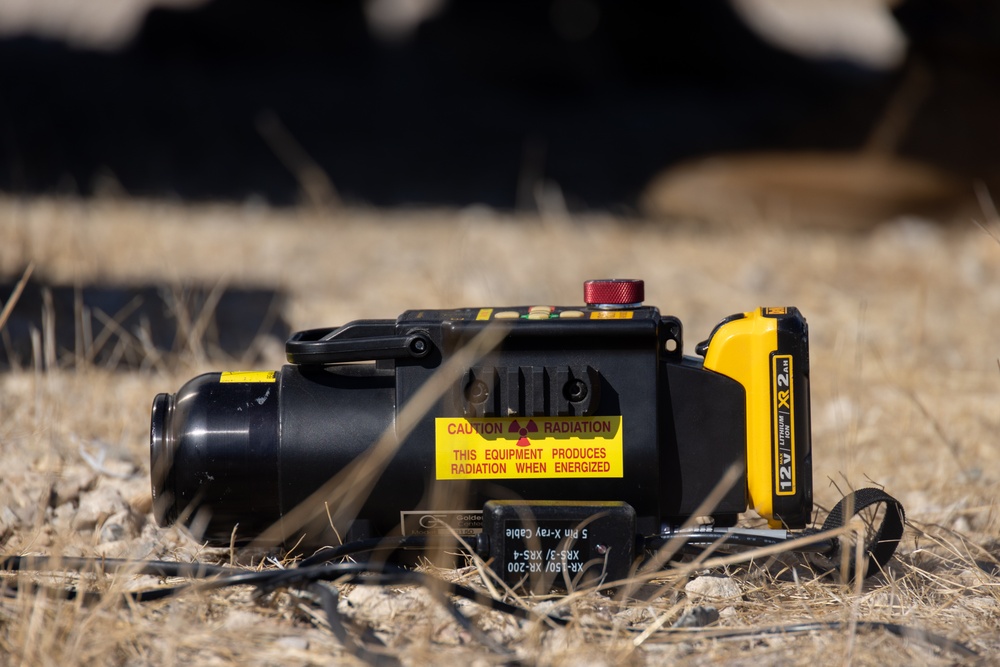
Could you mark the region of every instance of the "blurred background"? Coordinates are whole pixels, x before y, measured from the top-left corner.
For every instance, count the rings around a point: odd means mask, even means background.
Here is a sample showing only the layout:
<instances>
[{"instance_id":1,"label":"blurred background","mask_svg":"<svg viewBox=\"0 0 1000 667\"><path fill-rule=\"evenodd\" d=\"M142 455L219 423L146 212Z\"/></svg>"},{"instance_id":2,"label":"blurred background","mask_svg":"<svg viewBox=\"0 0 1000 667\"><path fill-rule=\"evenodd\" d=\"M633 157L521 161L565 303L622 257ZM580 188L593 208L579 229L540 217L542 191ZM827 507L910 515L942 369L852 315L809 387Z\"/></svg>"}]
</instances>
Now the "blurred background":
<instances>
[{"instance_id":1,"label":"blurred background","mask_svg":"<svg viewBox=\"0 0 1000 667\"><path fill-rule=\"evenodd\" d=\"M1000 190L1000 4L991 0L699 0L651 3L624 0L106 0L0 0L0 294L17 302L2 330L0 366L67 367L86 363L135 368L170 352L255 362L261 336L271 339L269 363L281 363L280 343L291 331L366 317L389 317L416 304L529 303L544 297L570 301L584 279L612 275L646 277L650 301L707 329L719 317L759 302L791 302L833 312L820 284L848 278L816 273L820 254L823 236L797 239L798 257L760 229L870 234L885 222L910 221L881 241L925 267L940 259L913 255L913 242L928 253L943 252L933 230L994 216L990 196ZM866 295L843 286L851 310ZM965 276L981 280L978 255ZM34 271L20 293L17 283L31 265ZM683 228L706 236L669 235Z\"/></svg>"},{"instance_id":2,"label":"blurred background","mask_svg":"<svg viewBox=\"0 0 1000 667\"><path fill-rule=\"evenodd\" d=\"M660 3L613 0L105 0L99 4L64 0L0 0L0 190L12 194L120 195L200 201L425 206L482 204L505 210L604 210L630 216L725 217L748 203L788 211L800 223L861 225L908 212L947 218L972 200L977 181L994 190L1000 183L1000 4L989 0L706 0Z\"/></svg>"}]
</instances>

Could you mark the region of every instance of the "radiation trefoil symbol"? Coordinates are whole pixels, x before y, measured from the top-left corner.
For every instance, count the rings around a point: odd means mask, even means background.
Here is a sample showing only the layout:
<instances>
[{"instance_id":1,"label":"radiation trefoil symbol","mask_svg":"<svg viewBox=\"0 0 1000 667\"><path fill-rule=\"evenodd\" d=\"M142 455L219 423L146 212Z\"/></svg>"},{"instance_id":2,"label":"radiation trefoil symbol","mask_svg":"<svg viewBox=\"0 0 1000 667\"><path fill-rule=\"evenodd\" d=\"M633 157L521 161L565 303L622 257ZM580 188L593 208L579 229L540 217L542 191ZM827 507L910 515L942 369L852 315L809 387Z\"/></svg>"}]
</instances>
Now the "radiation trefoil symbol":
<instances>
[{"instance_id":1,"label":"radiation trefoil symbol","mask_svg":"<svg viewBox=\"0 0 1000 667\"><path fill-rule=\"evenodd\" d=\"M538 431L538 429L534 421L530 419L523 428L516 419L510 425L507 432L515 432L519 433L520 437L516 444L517 446L526 447L531 444L527 436L528 433L534 433Z\"/></svg>"}]
</instances>

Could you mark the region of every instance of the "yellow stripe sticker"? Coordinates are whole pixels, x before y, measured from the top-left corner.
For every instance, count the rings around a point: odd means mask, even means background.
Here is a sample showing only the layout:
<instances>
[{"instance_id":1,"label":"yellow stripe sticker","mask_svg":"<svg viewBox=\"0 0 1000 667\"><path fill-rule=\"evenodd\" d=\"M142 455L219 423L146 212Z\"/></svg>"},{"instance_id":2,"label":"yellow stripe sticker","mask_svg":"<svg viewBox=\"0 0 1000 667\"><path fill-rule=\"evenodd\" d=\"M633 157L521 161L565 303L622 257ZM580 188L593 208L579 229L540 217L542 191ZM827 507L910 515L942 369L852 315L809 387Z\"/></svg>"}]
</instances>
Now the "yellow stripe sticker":
<instances>
[{"instance_id":1,"label":"yellow stripe sticker","mask_svg":"<svg viewBox=\"0 0 1000 667\"><path fill-rule=\"evenodd\" d=\"M601 319L633 319L633 311L618 310L616 311L592 311L590 314L590 319L594 320Z\"/></svg>"},{"instance_id":2,"label":"yellow stripe sticker","mask_svg":"<svg viewBox=\"0 0 1000 667\"><path fill-rule=\"evenodd\" d=\"M229 371L221 373L220 383L274 383L276 380L276 371Z\"/></svg>"},{"instance_id":3,"label":"yellow stripe sticker","mask_svg":"<svg viewBox=\"0 0 1000 667\"><path fill-rule=\"evenodd\" d=\"M479 418L436 418L436 478L440 480L457 479L602 478L623 478L622 416L591 417Z\"/></svg>"}]
</instances>

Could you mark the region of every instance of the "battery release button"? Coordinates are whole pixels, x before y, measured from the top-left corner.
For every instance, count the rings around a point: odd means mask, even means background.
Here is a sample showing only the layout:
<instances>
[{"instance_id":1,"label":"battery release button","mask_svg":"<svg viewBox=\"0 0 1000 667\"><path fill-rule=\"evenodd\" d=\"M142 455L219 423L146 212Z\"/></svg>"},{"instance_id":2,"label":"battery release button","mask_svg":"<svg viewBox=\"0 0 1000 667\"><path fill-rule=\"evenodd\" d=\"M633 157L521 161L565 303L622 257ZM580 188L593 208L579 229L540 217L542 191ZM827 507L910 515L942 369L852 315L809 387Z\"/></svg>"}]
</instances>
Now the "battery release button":
<instances>
[{"instance_id":1,"label":"battery release button","mask_svg":"<svg viewBox=\"0 0 1000 667\"><path fill-rule=\"evenodd\" d=\"M606 280L592 280L584 282L584 301L588 307L597 308L611 308L615 309L639 307L644 299L644 284L643 280L627 279L608 279Z\"/></svg>"}]
</instances>

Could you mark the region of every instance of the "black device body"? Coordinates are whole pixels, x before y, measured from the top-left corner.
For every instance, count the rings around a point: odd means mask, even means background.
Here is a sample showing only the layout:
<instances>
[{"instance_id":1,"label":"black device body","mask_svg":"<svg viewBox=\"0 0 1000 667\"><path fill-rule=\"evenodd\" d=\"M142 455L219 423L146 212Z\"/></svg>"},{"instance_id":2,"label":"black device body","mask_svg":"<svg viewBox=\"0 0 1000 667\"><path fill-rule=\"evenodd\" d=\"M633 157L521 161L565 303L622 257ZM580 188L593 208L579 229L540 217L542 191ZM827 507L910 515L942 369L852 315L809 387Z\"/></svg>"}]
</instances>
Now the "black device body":
<instances>
[{"instance_id":1,"label":"black device body","mask_svg":"<svg viewBox=\"0 0 1000 667\"><path fill-rule=\"evenodd\" d=\"M217 545L244 544L268 535L285 544L323 545L354 537L449 532L471 537L481 530L483 505L492 500L614 501L634 507L636 532L649 535L687 520L733 464L746 466L748 390L742 381L703 367L701 359L683 355L682 322L649 306L623 307L529 307L407 311L395 320L364 320L337 328L298 332L287 345L290 363L277 371L202 375L188 382L176 395L160 394L154 399L151 430L151 467L155 514L161 526L182 519L200 538ZM499 345L460 371L434 405L401 440L371 489L344 525L330 525L331 509L319 503L309 508L309 520L283 525L290 513L384 437L394 438L397 414L458 350L489 326L504 326ZM784 497L781 517L767 517L788 527L805 526L811 515L811 451L808 428L808 359L803 318L790 308L797 359L797 484L793 498ZM731 487L711 511L717 525L732 525L749 504L746 482ZM479 453L460 457L447 432L467 430L472 423ZM516 458L552 445L568 459L533 463ZM545 429L583 432L546 435ZM603 450L588 444L611 443Z\"/></svg>"}]
</instances>

